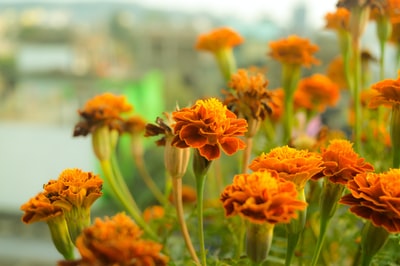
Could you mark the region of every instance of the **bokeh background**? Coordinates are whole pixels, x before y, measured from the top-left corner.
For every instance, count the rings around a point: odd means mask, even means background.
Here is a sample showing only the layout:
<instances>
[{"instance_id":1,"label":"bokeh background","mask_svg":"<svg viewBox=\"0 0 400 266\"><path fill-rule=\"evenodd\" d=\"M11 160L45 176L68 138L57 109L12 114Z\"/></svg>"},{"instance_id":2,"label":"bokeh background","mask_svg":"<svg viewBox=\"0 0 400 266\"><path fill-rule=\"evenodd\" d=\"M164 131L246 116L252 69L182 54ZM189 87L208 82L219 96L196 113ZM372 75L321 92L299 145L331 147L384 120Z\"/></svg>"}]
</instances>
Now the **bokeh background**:
<instances>
[{"instance_id":1,"label":"bokeh background","mask_svg":"<svg viewBox=\"0 0 400 266\"><path fill-rule=\"evenodd\" d=\"M21 221L20 205L36 194L49 179L55 179L63 169L75 167L90 171L98 169L91 148L90 138L72 138L72 130L78 119L77 110L92 96L107 91L125 94L135 107L135 112L151 122L164 111L173 111L176 105L185 106L200 97L217 96L225 86L212 55L194 50L194 45L198 35L219 26L231 26L245 38L245 43L234 50L239 67L257 66L266 68L270 89L279 87L280 67L267 56L268 42L294 34L308 38L321 48L316 55L323 63L302 73L325 72L327 65L339 52L335 33L324 30L324 15L335 10L336 0L289 0L269 1L249 0L245 1L185 0L77 1L46 1L0 0L0 245L0 265L53 265L60 257L53 247L45 224L24 225ZM372 24L364 36L363 42L372 55L378 56L375 34ZM132 162L124 162L125 171L132 173L132 190L139 189L144 185L135 176ZM149 144L145 153L150 164L162 159L148 155L154 147ZM148 197L139 194L139 203L145 207ZM396 71L389 67L387 70L392 77Z\"/></svg>"}]
</instances>

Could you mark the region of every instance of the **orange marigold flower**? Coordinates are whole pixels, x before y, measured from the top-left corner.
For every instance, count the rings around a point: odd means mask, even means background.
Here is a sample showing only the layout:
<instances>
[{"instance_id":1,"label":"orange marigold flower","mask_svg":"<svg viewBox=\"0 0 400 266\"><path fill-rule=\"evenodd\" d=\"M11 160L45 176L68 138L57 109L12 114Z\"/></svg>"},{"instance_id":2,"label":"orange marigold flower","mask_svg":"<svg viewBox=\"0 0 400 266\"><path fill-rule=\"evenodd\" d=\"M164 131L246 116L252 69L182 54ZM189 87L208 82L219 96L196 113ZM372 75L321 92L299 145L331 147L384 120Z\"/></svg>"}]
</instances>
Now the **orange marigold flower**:
<instances>
[{"instance_id":1,"label":"orange marigold flower","mask_svg":"<svg viewBox=\"0 0 400 266\"><path fill-rule=\"evenodd\" d=\"M350 12L348 9L344 8L337 8L335 12L330 12L325 15L326 24L325 28L339 31L342 30L349 30L350 26L349 27L350 19Z\"/></svg>"},{"instance_id":2,"label":"orange marigold flower","mask_svg":"<svg viewBox=\"0 0 400 266\"><path fill-rule=\"evenodd\" d=\"M237 136L243 136L247 129L247 123L245 119L238 119L236 115L232 112L218 100L214 97L206 100L198 100L195 105L189 108L184 108L177 111L173 112L172 117L176 122L173 126L176 135L171 144L181 148L185 148L190 147L198 149L200 155L210 161L220 157L220 147L226 154L231 155L240 149L244 149L245 143Z\"/></svg>"},{"instance_id":3,"label":"orange marigold flower","mask_svg":"<svg viewBox=\"0 0 400 266\"><path fill-rule=\"evenodd\" d=\"M254 223L268 223L272 224L281 223L289 223L292 218L297 218L297 210L304 210L308 204L297 199L297 192L295 184L279 177L276 172L260 171L262 172L254 172L250 174L244 174L236 175L233 180L233 184L227 186L222 193L220 198L225 209L225 213L228 217L238 214Z\"/></svg>"},{"instance_id":4,"label":"orange marigold flower","mask_svg":"<svg viewBox=\"0 0 400 266\"><path fill-rule=\"evenodd\" d=\"M284 64L304 66L309 67L313 64L317 64L320 62L312 55L319 50L318 46L310 43L308 39L301 38L295 35L288 36L288 38L270 42L269 45L270 50L269 55L274 59Z\"/></svg>"},{"instance_id":5,"label":"orange marigold flower","mask_svg":"<svg viewBox=\"0 0 400 266\"><path fill-rule=\"evenodd\" d=\"M39 221L47 221L47 220L64 214L61 208L52 204L48 197L42 192L41 192L27 202L21 206L21 210L25 212L22 218L23 222L28 224Z\"/></svg>"},{"instance_id":6,"label":"orange marigold flower","mask_svg":"<svg viewBox=\"0 0 400 266\"><path fill-rule=\"evenodd\" d=\"M372 99L377 96L379 95L379 93L378 91L371 88L370 89L366 89L361 91L360 95L361 105L364 107L368 107L371 100ZM377 108L377 106L373 108Z\"/></svg>"},{"instance_id":7,"label":"orange marigold flower","mask_svg":"<svg viewBox=\"0 0 400 266\"><path fill-rule=\"evenodd\" d=\"M81 260L72 265L98 265L102 266L111 265L125 265L129 266L150 265L155 265L160 266L167 265L168 259L165 255L161 254L162 245L152 241L141 239L142 231L127 215L120 213L111 218L107 217L103 220L97 218L92 226L85 228L82 233L77 239L76 244L78 250L81 256Z\"/></svg>"},{"instance_id":8,"label":"orange marigold flower","mask_svg":"<svg viewBox=\"0 0 400 266\"><path fill-rule=\"evenodd\" d=\"M375 7L377 8L372 8L370 14L370 18L373 20L378 20L383 17L386 19L390 20L391 23L395 24L400 23L400 1L398 0L385 0L387 1L382 1L382 5Z\"/></svg>"},{"instance_id":9,"label":"orange marigold flower","mask_svg":"<svg viewBox=\"0 0 400 266\"><path fill-rule=\"evenodd\" d=\"M243 115L246 119L253 118L259 120L265 120L267 116L271 113L271 93L267 89L268 83L263 74L260 73L252 74L244 69L240 69L232 76L228 86L233 89L235 93L226 92L227 96L224 102L230 110L233 110L237 114Z\"/></svg>"},{"instance_id":10,"label":"orange marigold flower","mask_svg":"<svg viewBox=\"0 0 400 266\"><path fill-rule=\"evenodd\" d=\"M74 129L74 136L78 136L81 135L85 136L93 131L97 128L106 125L111 129L115 129L121 132L123 129L123 120L120 114L133 110L133 108L127 101L126 96L118 96L111 93L103 93L105 94L98 95L91 99L87 101L85 105L82 109L78 110L78 112L82 119L83 120L77 123Z\"/></svg>"},{"instance_id":11,"label":"orange marigold flower","mask_svg":"<svg viewBox=\"0 0 400 266\"><path fill-rule=\"evenodd\" d=\"M323 170L323 163L322 158L318 153L310 152L306 150L300 150L286 146L283 146L272 149L268 154L263 153L252 161L249 168L254 171L268 170L269 171L276 171L282 179L292 181L300 189L304 188L305 185L308 180Z\"/></svg>"},{"instance_id":12,"label":"orange marigold flower","mask_svg":"<svg viewBox=\"0 0 400 266\"><path fill-rule=\"evenodd\" d=\"M303 108L310 111L324 112L327 106L335 106L339 99L339 86L335 83L330 80L327 76L320 74L315 74L311 76L300 80L297 89L294 94L294 102L295 108Z\"/></svg>"},{"instance_id":13,"label":"orange marigold flower","mask_svg":"<svg viewBox=\"0 0 400 266\"><path fill-rule=\"evenodd\" d=\"M326 75L334 82L340 87L340 89L348 88L344 67L343 57L341 56L336 56L330 63L327 68Z\"/></svg>"},{"instance_id":14,"label":"orange marigold flower","mask_svg":"<svg viewBox=\"0 0 400 266\"><path fill-rule=\"evenodd\" d=\"M44 187L45 194L49 198L53 205L58 206L66 210L70 210L73 206L78 207L89 208L102 194L101 190L103 181L101 180L99 176L89 172L85 172L79 169L74 168L72 169L65 169L59 176L58 180L50 180Z\"/></svg>"},{"instance_id":15,"label":"orange marigold flower","mask_svg":"<svg viewBox=\"0 0 400 266\"><path fill-rule=\"evenodd\" d=\"M353 179L356 175L361 173L373 171L374 169L372 165L368 163L355 152L353 148L353 144L347 140L343 139L336 139L331 141L327 148L321 148L321 153L325 168L321 173L313 177L313 179L317 179L321 177L329 177L330 182L345 184L349 181Z\"/></svg>"},{"instance_id":16,"label":"orange marigold flower","mask_svg":"<svg viewBox=\"0 0 400 266\"><path fill-rule=\"evenodd\" d=\"M145 131L146 125L146 121L140 116L132 116L128 118L127 118L124 124L124 131L132 135L140 135Z\"/></svg>"},{"instance_id":17,"label":"orange marigold flower","mask_svg":"<svg viewBox=\"0 0 400 266\"><path fill-rule=\"evenodd\" d=\"M400 169L390 169L389 171L382 173L362 173L355 176L354 179L348 182L347 187L351 193L342 197L340 203L351 206L350 211L363 218L368 219L376 226L385 228L389 233L400 233Z\"/></svg>"},{"instance_id":18,"label":"orange marigold flower","mask_svg":"<svg viewBox=\"0 0 400 266\"><path fill-rule=\"evenodd\" d=\"M391 106L395 104L398 105L400 104L400 75L397 80L390 79L386 79L382 81L376 83L372 85L372 89L376 90L378 93L375 97L371 98L369 105L369 107L374 108L378 107L380 105Z\"/></svg>"},{"instance_id":19,"label":"orange marigold flower","mask_svg":"<svg viewBox=\"0 0 400 266\"><path fill-rule=\"evenodd\" d=\"M231 48L240 44L245 40L236 32L232 29L227 27L221 27L214 30L208 33L199 36L195 46L196 50L203 50L215 53L216 52L222 49Z\"/></svg>"}]
</instances>

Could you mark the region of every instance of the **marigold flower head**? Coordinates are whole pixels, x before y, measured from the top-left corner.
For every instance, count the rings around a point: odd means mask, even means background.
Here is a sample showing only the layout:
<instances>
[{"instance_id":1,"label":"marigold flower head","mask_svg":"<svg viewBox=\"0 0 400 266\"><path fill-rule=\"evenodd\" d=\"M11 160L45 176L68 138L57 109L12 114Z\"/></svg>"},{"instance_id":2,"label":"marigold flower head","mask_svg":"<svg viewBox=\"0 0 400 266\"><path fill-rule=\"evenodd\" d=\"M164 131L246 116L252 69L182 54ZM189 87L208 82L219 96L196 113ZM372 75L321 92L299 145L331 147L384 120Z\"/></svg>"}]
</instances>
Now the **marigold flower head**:
<instances>
[{"instance_id":1,"label":"marigold flower head","mask_svg":"<svg viewBox=\"0 0 400 266\"><path fill-rule=\"evenodd\" d=\"M335 12L330 12L325 15L326 24L325 28L340 31L340 30L344 30L348 31L349 30L350 12L348 9L344 8L337 8Z\"/></svg>"},{"instance_id":2,"label":"marigold flower head","mask_svg":"<svg viewBox=\"0 0 400 266\"><path fill-rule=\"evenodd\" d=\"M322 148L321 151L322 158L324 162L324 168L322 172L316 176L313 177L313 179L317 179L321 177L329 177L330 182L345 184L349 181L353 179L356 175L361 173L373 171L374 169L372 165L368 163L355 152L353 148L353 144L347 140L343 139L335 139L330 141L330 144L326 148Z\"/></svg>"},{"instance_id":3,"label":"marigold flower head","mask_svg":"<svg viewBox=\"0 0 400 266\"><path fill-rule=\"evenodd\" d=\"M57 216L63 215L63 212L61 208L52 204L48 197L43 193L43 192L39 193L21 206L21 210L25 212L22 218L22 221L27 224L39 221L46 221L53 218Z\"/></svg>"},{"instance_id":4,"label":"marigold flower head","mask_svg":"<svg viewBox=\"0 0 400 266\"><path fill-rule=\"evenodd\" d=\"M165 209L161 206L157 205L153 205L146 208L143 212L143 217L146 222L150 222L151 220L155 220L163 218L165 214Z\"/></svg>"},{"instance_id":5,"label":"marigold flower head","mask_svg":"<svg viewBox=\"0 0 400 266\"><path fill-rule=\"evenodd\" d=\"M373 20L378 20L383 17L386 19L388 19L391 23L395 24L400 23L400 1L398 0L385 0L387 1L382 1L381 5L375 7L371 9L370 18Z\"/></svg>"},{"instance_id":6,"label":"marigold flower head","mask_svg":"<svg viewBox=\"0 0 400 266\"><path fill-rule=\"evenodd\" d=\"M132 135L140 135L145 131L146 125L146 121L140 116L135 115L128 118L126 120L124 124L124 131Z\"/></svg>"},{"instance_id":7,"label":"marigold flower head","mask_svg":"<svg viewBox=\"0 0 400 266\"><path fill-rule=\"evenodd\" d=\"M78 250L81 256L81 260L72 265L98 265L102 266L111 265L125 265L129 266L148 265L158 265L160 266L167 265L168 259L165 255L161 254L162 245L148 240L141 239L142 231L127 215L120 213L111 218L107 217L103 220L97 218L92 226L85 228L82 233L78 238L76 244Z\"/></svg>"},{"instance_id":8,"label":"marigold flower head","mask_svg":"<svg viewBox=\"0 0 400 266\"><path fill-rule=\"evenodd\" d=\"M327 106L335 106L340 98L339 87L336 83L332 82L327 76L320 74L315 74L311 76L303 79L299 81L298 87L294 94L294 102L295 108L303 108L310 111L324 112Z\"/></svg>"},{"instance_id":9,"label":"marigold flower head","mask_svg":"<svg viewBox=\"0 0 400 266\"><path fill-rule=\"evenodd\" d=\"M400 169L390 169L389 171L382 173L362 173L355 176L353 180L349 181L347 187L351 193L342 197L340 203L345 204L350 206L350 211L363 218L370 220L375 226L384 228L391 233L400 233Z\"/></svg>"},{"instance_id":10,"label":"marigold flower head","mask_svg":"<svg viewBox=\"0 0 400 266\"><path fill-rule=\"evenodd\" d=\"M74 136L78 136L81 135L85 136L92 132L97 128L106 125L111 129L115 129L121 132L123 129L123 119L121 114L133 110L133 106L129 104L125 96L118 96L111 93L103 93L105 94L98 95L87 101L82 109L78 110L78 112L82 119L83 120L77 123L74 129Z\"/></svg>"},{"instance_id":11,"label":"marigold flower head","mask_svg":"<svg viewBox=\"0 0 400 266\"><path fill-rule=\"evenodd\" d=\"M313 64L319 64L319 61L312 55L319 50L318 46L313 44L307 39L301 38L295 35L290 35L288 38L270 42L269 45L270 50L269 55L274 59L284 64L295 65L309 67Z\"/></svg>"},{"instance_id":12,"label":"marigold flower head","mask_svg":"<svg viewBox=\"0 0 400 266\"><path fill-rule=\"evenodd\" d=\"M379 105L383 105L391 107L393 105L399 105L400 103L400 74L397 80L390 79L386 79L382 81L376 83L372 85L372 89L376 90L379 93L374 97L372 97L369 103L369 107L374 108L378 107Z\"/></svg>"},{"instance_id":13,"label":"marigold flower head","mask_svg":"<svg viewBox=\"0 0 400 266\"><path fill-rule=\"evenodd\" d=\"M89 208L94 202L97 199L102 195L101 191L103 182L98 175L96 175L90 172L85 172L79 169L74 168L72 169L66 169L60 174L58 179L49 181L44 187L44 192L53 205L61 207L62 209L69 210L73 207Z\"/></svg>"},{"instance_id":14,"label":"marigold flower head","mask_svg":"<svg viewBox=\"0 0 400 266\"><path fill-rule=\"evenodd\" d=\"M267 116L271 113L271 93L267 89L268 83L263 74L259 73L253 74L243 69L239 69L236 74L233 75L228 85L231 88L236 92L234 93L226 92L227 96L224 103L226 105L238 115L239 114L243 115L247 120L251 118L259 120L265 120Z\"/></svg>"},{"instance_id":15,"label":"marigold flower head","mask_svg":"<svg viewBox=\"0 0 400 266\"><path fill-rule=\"evenodd\" d=\"M272 149L268 154L263 153L252 161L249 168L254 171L268 170L269 171L276 171L282 179L292 181L300 189L304 188L305 185L308 180L323 170L323 163L322 158L319 154L305 150L300 150L286 146L283 146Z\"/></svg>"},{"instance_id":16,"label":"marigold flower head","mask_svg":"<svg viewBox=\"0 0 400 266\"><path fill-rule=\"evenodd\" d=\"M211 32L199 36L195 45L196 50L201 50L208 51L214 53L224 49L231 48L235 46L240 45L244 40L237 32L232 29L228 27L223 27L212 30Z\"/></svg>"},{"instance_id":17,"label":"marigold flower head","mask_svg":"<svg viewBox=\"0 0 400 266\"><path fill-rule=\"evenodd\" d=\"M215 98L211 98L206 100L198 100L191 108L184 108L173 112L172 117L176 122L173 126L176 135L171 144L181 148L185 148L190 147L198 149L200 155L210 161L220 157L220 147L226 154L231 155L240 149L244 149L245 143L237 136L243 136L247 129L247 123L245 119L238 119L234 113L229 110L220 101Z\"/></svg>"},{"instance_id":18,"label":"marigold flower head","mask_svg":"<svg viewBox=\"0 0 400 266\"><path fill-rule=\"evenodd\" d=\"M220 198L225 209L226 216L240 215L253 223L268 223L272 224L281 223L289 223L292 218L297 218L297 211L306 209L307 203L297 199L297 192L295 184L279 177L276 172L262 171L247 174L240 174L235 176L232 184L227 186L222 193Z\"/></svg>"}]
</instances>

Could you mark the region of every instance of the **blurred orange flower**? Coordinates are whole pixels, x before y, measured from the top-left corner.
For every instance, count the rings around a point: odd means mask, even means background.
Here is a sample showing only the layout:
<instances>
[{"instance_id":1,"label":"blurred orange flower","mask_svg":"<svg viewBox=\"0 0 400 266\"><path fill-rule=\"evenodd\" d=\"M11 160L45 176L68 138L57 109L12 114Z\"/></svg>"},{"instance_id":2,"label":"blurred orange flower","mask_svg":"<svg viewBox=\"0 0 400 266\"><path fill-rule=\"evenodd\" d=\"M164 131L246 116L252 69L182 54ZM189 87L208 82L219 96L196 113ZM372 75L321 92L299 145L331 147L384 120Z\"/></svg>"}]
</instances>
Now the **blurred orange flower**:
<instances>
[{"instance_id":1,"label":"blurred orange flower","mask_svg":"<svg viewBox=\"0 0 400 266\"><path fill-rule=\"evenodd\" d=\"M304 78L299 81L298 87L294 94L294 104L295 108L303 108L310 111L324 112L327 106L335 106L339 99L339 86L335 83L330 80L327 76L320 74L315 74L311 76Z\"/></svg>"},{"instance_id":2,"label":"blurred orange flower","mask_svg":"<svg viewBox=\"0 0 400 266\"><path fill-rule=\"evenodd\" d=\"M321 177L329 177L329 180L334 183L346 184L347 182L351 180L358 174L366 172L370 172L374 170L374 168L371 164L366 162L355 152L353 148L353 144L347 140L343 139L335 139L330 141L329 145L325 148L321 148L321 152L322 158L324 162L324 170L317 175L312 178L317 179Z\"/></svg>"},{"instance_id":3,"label":"blurred orange flower","mask_svg":"<svg viewBox=\"0 0 400 266\"><path fill-rule=\"evenodd\" d=\"M369 107L374 108L378 107L379 105L383 105L389 107L390 107L395 104L398 105L400 104L400 75L397 80L390 79L386 79L382 81L376 83L372 85L372 89L376 90L379 94L371 98L369 105Z\"/></svg>"},{"instance_id":4,"label":"blurred orange flower","mask_svg":"<svg viewBox=\"0 0 400 266\"><path fill-rule=\"evenodd\" d=\"M363 218L368 219L377 227L381 226L391 233L400 233L400 169L390 169L389 171L382 173L362 173L355 176L354 179L348 182L347 187L351 193L342 197L340 203L345 204L350 206L350 211Z\"/></svg>"},{"instance_id":5,"label":"blurred orange flower","mask_svg":"<svg viewBox=\"0 0 400 266\"><path fill-rule=\"evenodd\" d=\"M325 28L339 31L344 30L348 31L350 29L349 25L350 21L350 12L348 9L338 7L335 12L330 12L325 15L326 24Z\"/></svg>"},{"instance_id":6,"label":"blurred orange flower","mask_svg":"<svg viewBox=\"0 0 400 266\"><path fill-rule=\"evenodd\" d=\"M162 245L148 240L141 239L142 232L138 226L127 216L123 213L119 213L111 218L107 217L103 220L97 218L92 226L85 228L82 233L77 239L76 244L78 250L81 256L81 260L75 262L75 264L64 264L67 265L98 265L102 266L111 265L130 265L134 266L145 265L157 265L161 266L166 265L169 259L165 255L161 254Z\"/></svg>"},{"instance_id":7,"label":"blurred orange flower","mask_svg":"<svg viewBox=\"0 0 400 266\"><path fill-rule=\"evenodd\" d=\"M372 99L377 96L379 95L379 93L378 91L371 88L367 89L365 89L361 91L360 95L361 105L364 107L368 107L371 100ZM377 108L379 106L375 106L373 109ZM370 108L372 109L372 107Z\"/></svg>"},{"instance_id":8,"label":"blurred orange flower","mask_svg":"<svg viewBox=\"0 0 400 266\"><path fill-rule=\"evenodd\" d=\"M380 18L381 17L385 17L385 18L390 20L391 23L395 24L400 23L400 1L398 0L385 0L387 1L382 1L382 5L376 7L371 9L370 16L371 19L376 20Z\"/></svg>"},{"instance_id":9,"label":"blurred orange flower","mask_svg":"<svg viewBox=\"0 0 400 266\"><path fill-rule=\"evenodd\" d=\"M143 217L146 222L150 222L152 220L156 220L164 217L165 213L165 209L161 206L157 205L153 205L146 208L143 212Z\"/></svg>"},{"instance_id":10,"label":"blurred orange flower","mask_svg":"<svg viewBox=\"0 0 400 266\"><path fill-rule=\"evenodd\" d=\"M86 209L90 208L93 203L102 195L101 191L103 182L98 175L96 175L90 172L85 172L79 169L74 168L72 169L66 169L60 174L58 179L49 181L44 187L45 195L49 198L53 205L58 206L65 210L69 210L73 207L82 207Z\"/></svg>"},{"instance_id":11,"label":"blurred orange flower","mask_svg":"<svg viewBox=\"0 0 400 266\"><path fill-rule=\"evenodd\" d=\"M140 116L135 115L137 116L132 116L126 119L124 125L124 132L126 132L132 135L142 135L145 130L146 126L146 121Z\"/></svg>"},{"instance_id":12,"label":"blurred orange flower","mask_svg":"<svg viewBox=\"0 0 400 266\"><path fill-rule=\"evenodd\" d=\"M133 110L133 108L127 101L126 96L118 96L111 93L103 93L105 94L98 95L87 101L82 109L78 110L79 116L80 114L82 120L75 125L74 132L73 136L78 136L82 135L85 136L92 132L97 128L106 125L111 129L115 129L121 132L123 130L123 126L121 114Z\"/></svg>"},{"instance_id":13,"label":"blurred orange flower","mask_svg":"<svg viewBox=\"0 0 400 266\"><path fill-rule=\"evenodd\" d=\"M292 218L297 218L297 210L304 210L308 204L297 199L297 192L295 184L279 177L276 172L260 171L262 172L254 172L250 174L240 174L235 176L232 184L227 186L222 193L220 198L225 209L226 216L240 215L253 223L268 223L272 224L281 223L289 223Z\"/></svg>"},{"instance_id":14,"label":"blurred orange flower","mask_svg":"<svg viewBox=\"0 0 400 266\"><path fill-rule=\"evenodd\" d=\"M247 123L245 119L238 119L234 113L229 110L220 101L215 98L211 98L206 100L198 100L191 108L184 108L173 112L172 117L176 122L173 126L176 135L171 144L181 148L185 148L190 147L198 149L200 155L210 161L220 157L220 147L226 154L231 155L240 149L244 149L245 143L237 136L243 136L247 129Z\"/></svg>"},{"instance_id":15,"label":"blurred orange flower","mask_svg":"<svg viewBox=\"0 0 400 266\"><path fill-rule=\"evenodd\" d=\"M306 150L300 150L286 146L283 146L272 149L268 154L263 153L253 160L249 167L252 171L259 171L264 170L277 172L281 178L291 181L296 184L298 189L303 189L307 181L314 176L323 170L323 163L322 158L318 153L310 152Z\"/></svg>"},{"instance_id":16,"label":"blurred orange flower","mask_svg":"<svg viewBox=\"0 0 400 266\"><path fill-rule=\"evenodd\" d=\"M312 55L319 50L318 46L313 44L307 39L299 37L295 35L291 35L287 38L270 42L269 45L270 50L269 55L274 59L284 64L304 66L309 67L313 64L317 64L320 62Z\"/></svg>"},{"instance_id":17,"label":"blurred orange flower","mask_svg":"<svg viewBox=\"0 0 400 266\"><path fill-rule=\"evenodd\" d=\"M270 105L272 112L271 110L270 118L273 122L277 122L280 121L283 115L284 109L284 101L285 93L283 88L278 88L271 91L271 103L272 101L271 107Z\"/></svg>"},{"instance_id":18,"label":"blurred orange flower","mask_svg":"<svg viewBox=\"0 0 400 266\"><path fill-rule=\"evenodd\" d=\"M195 47L198 50L203 50L208 51L214 53L222 49L231 48L240 44L243 43L244 40L237 32L230 28L226 27L222 27L213 30L208 33L200 35L197 40Z\"/></svg>"},{"instance_id":19,"label":"blurred orange flower","mask_svg":"<svg viewBox=\"0 0 400 266\"><path fill-rule=\"evenodd\" d=\"M41 192L27 202L21 206L21 210L25 212L22 218L23 222L28 224L39 221L46 221L55 217L63 215L63 212L61 208L52 204L48 197L42 192Z\"/></svg>"},{"instance_id":20,"label":"blurred orange flower","mask_svg":"<svg viewBox=\"0 0 400 266\"><path fill-rule=\"evenodd\" d=\"M338 85L340 89L347 89L348 87L344 69L344 65L343 58L342 56L337 56L330 62L327 68L326 75L334 82Z\"/></svg>"},{"instance_id":21,"label":"blurred orange flower","mask_svg":"<svg viewBox=\"0 0 400 266\"><path fill-rule=\"evenodd\" d=\"M236 93L226 92L227 96L224 103L226 105L238 115L239 114L243 115L246 119L253 118L259 120L265 120L267 116L271 113L271 93L267 90L268 82L263 74L259 73L254 74L250 73L244 69L239 69L236 74L232 75L231 79L227 86L233 89Z\"/></svg>"},{"instance_id":22,"label":"blurred orange flower","mask_svg":"<svg viewBox=\"0 0 400 266\"><path fill-rule=\"evenodd\" d=\"M183 184L182 187L182 200L183 204L187 204L194 203L197 201L197 197L196 190L191 186ZM170 203L174 204L174 201L173 194L171 193L168 198Z\"/></svg>"}]
</instances>

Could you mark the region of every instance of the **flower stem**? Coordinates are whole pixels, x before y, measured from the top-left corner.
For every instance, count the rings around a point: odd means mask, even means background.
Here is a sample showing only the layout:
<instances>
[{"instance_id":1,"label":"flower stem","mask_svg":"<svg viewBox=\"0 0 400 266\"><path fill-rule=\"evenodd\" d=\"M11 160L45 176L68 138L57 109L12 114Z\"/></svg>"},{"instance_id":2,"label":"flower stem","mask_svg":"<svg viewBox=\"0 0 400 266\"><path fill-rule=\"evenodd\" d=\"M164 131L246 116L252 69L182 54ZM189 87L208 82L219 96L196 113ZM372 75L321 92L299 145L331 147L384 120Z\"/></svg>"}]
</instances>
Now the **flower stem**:
<instances>
[{"instance_id":1,"label":"flower stem","mask_svg":"<svg viewBox=\"0 0 400 266\"><path fill-rule=\"evenodd\" d=\"M178 220L186 246L193 260L195 261L196 265L200 264L199 258L198 258L194 248L189 234L184 216L183 206L182 199L182 178L172 177L173 187L173 192L175 204Z\"/></svg>"},{"instance_id":2,"label":"flower stem","mask_svg":"<svg viewBox=\"0 0 400 266\"><path fill-rule=\"evenodd\" d=\"M324 182L323 189L321 194L320 207L320 231L316 247L315 247L311 265L312 266L316 265L318 261L326 235L326 230L328 226L331 219L335 213L337 208L337 204L344 190L344 186L340 184L336 184L329 181L328 177L325 177Z\"/></svg>"},{"instance_id":3,"label":"flower stem","mask_svg":"<svg viewBox=\"0 0 400 266\"><path fill-rule=\"evenodd\" d=\"M197 208L198 230L198 234L200 249L200 253L201 265L206 266L206 255L204 238L203 217L203 208L204 190L206 175L197 175L196 178L197 201Z\"/></svg>"},{"instance_id":4,"label":"flower stem","mask_svg":"<svg viewBox=\"0 0 400 266\"><path fill-rule=\"evenodd\" d=\"M361 74L361 55L359 47L359 40L354 40L353 45L354 67L353 93L353 102L355 110L354 133L354 138L355 150L357 153L361 153L361 129L362 131L361 124L362 123L361 116L361 110L360 89L362 77Z\"/></svg>"},{"instance_id":5,"label":"flower stem","mask_svg":"<svg viewBox=\"0 0 400 266\"><path fill-rule=\"evenodd\" d=\"M254 265L261 265L266 259L270 250L273 237L274 224L265 223L259 224L249 222L247 226L246 243L246 252L248 257L250 258Z\"/></svg>"},{"instance_id":6,"label":"flower stem","mask_svg":"<svg viewBox=\"0 0 400 266\"><path fill-rule=\"evenodd\" d=\"M300 238L300 236L303 231L305 225L306 217L307 210L306 209L302 211L298 211L298 218L296 219L292 219L286 228L287 230L287 245L285 263L286 266L290 266L293 257L295 252L295 249L297 245ZM300 200L305 201L305 196L304 189L302 189L299 193L298 197Z\"/></svg>"},{"instance_id":7,"label":"flower stem","mask_svg":"<svg viewBox=\"0 0 400 266\"><path fill-rule=\"evenodd\" d=\"M142 156L135 156L134 160L141 177L144 182L158 202L164 206L168 206L168 201L155 183L154 181L147 170Z\"/></svg>"},{"instance_id":8,"label":"flower stem","mask_svg":"<svg viewBox=\"0 0 400 266\"><path fill-rule=\"evenodd\" d=\"M372 260L375 255L386 243L390 234L387 230L382 227L377 227L373 225L369 220L365 225L362 233L362 237L361 250L362 250L361 257L361 266L369 266Z\"/></svg>"},{"instance_id":9,"label":"flower stem","mask_svg":"<svg viewBox=\"0 0 400 266\"><path fill-rule=\"evenodd\" d=\"M247 173L248 163L250 159L253 143L253 137L246 137L245 139L246 143L246 147L244 151L243 150L242 165L242 173Z\"/></svg>"},{"instance_id":10,"label":"flower stem","mask_svg":"<svg viewBox=\"0 0 400 266\"><path fill-rule=\"evenodd\" d=\"M126 190L124 186L120 187L121 180L117 180L116 176L111 163L110 160L101 160L100 164L106 179L110 186L112 192L114 196L122 205L125 209L133 218L152 239L157 240L158 238L151 228L145 223L133 198L129 192L130 197L127 197Z\"/></svg>"}]
</instances>

